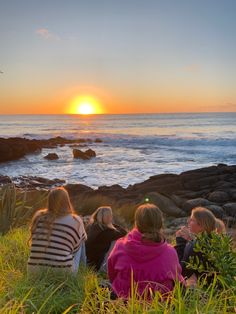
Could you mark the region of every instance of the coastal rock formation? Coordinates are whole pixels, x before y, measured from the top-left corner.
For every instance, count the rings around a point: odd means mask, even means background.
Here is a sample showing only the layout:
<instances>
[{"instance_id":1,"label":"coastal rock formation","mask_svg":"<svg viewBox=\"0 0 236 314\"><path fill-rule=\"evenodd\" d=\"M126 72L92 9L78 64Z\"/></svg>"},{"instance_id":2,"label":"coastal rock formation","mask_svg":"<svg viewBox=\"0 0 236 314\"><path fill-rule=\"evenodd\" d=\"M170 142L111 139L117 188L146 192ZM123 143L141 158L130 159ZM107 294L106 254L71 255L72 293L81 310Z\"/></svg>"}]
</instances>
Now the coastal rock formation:
<instances>
[{"instance_id":1,"label":"coastal rock formation","mask_svg":"<svg viewBox=\"0 0 236 314\"><path fill-rule=\"evenodd\" d=\"M76 159L80 158L78 159L86 160L90 159L94 157L96 157L96 152L91 149L89 149L84 152L78 149L73 149L73 157Z\"/></svg>"},{"instance_id":2,"label":"coastal rock formation","mask_svg":"<svg viewBox=\"0 0 236 314\"><path fill-rule=\"evenodd\" d=\"M23 157L27 154L39 152L41 151L41 146L34 140L30 140L19 138L12 138L6 139L0 138L0 162L4 162L14 160L16 160Z\"/></svg>"},{"instance_id":3,"label":"coastal rock formation","mask_svg":"<svg viewBox=\"0 0 236 314\"><path fill-rule=\"evenodd\" d=\"M29 139L16 137L14 138L0 138L0 163L9 161L13 160L17 160L29 154L34 153L41 152L42 148L56 148L57 146L72 145L79 144L92 143L93 141L90 139L82 139L84 138L76 139L68 139L58 136L58 137L42 140ZM102 140L96 138L94 142L98 143L102 142Z\"/></svg>"},{"instance_id":4,"label":"coastal rock formation","mask_svg":"<svg viewBox=\"0 0 236 314\"><path fill-rule=\"evenodd\" d=\"M50 153L44 157L45 159L50 160L55 160L59 159L59 156L55 153Z\"/></svg>"},{"instance_id":5,"label":"coastal rock formation","mask_svg":"<svg viewBox=\"0 0 236 314\"><path fill-rule=\"evenodd\" d=\"M0 176L0 185L12 180L18 187L30 190L40 189L44 190L53 186L64 185L68 191L75 209L80 213L84 215L91 214L98 206L105 205L111 205L115 214L123 219L128 223L132 223L135 211L138 205L148 202L152 202L158 205L163 212L166 218L175 219L189 216L192 209L197 206L204 206L208 208L218 217L224 220L228 225L236 227L236 165L230 166L220 164L220 165L184 172L178 175L174 174L167 174L155 175L144 181L125 188L117 184L110 186L101 186L95 189L82 184L69 184L65 185L65 181L56 179L51 180L35 177L30 177L24 176L16 178L9 178L5 176Z\"/></svg>"}]
</instances>

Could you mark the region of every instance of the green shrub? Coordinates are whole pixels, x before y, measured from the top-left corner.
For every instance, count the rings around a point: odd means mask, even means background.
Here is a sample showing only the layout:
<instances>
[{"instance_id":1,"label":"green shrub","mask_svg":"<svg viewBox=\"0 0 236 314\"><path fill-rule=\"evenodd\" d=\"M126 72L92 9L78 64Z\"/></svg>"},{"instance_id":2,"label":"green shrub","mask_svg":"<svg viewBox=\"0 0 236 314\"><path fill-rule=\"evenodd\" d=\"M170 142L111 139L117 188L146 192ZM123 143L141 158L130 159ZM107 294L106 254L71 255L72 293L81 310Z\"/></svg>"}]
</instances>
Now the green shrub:
<instances>
[{"instance_id":1,"label":"green shrub","mask_svg":"<svg viewBox=\"0 0 236 314\"><path fill-rule=\"evenodd\" d=\"M218 234L214 232L210 236L205 233L200 234L197 238L194 249L195 252L200 252L202 255L205 262L203 263L199 260L198 256L190 258L190 263L187 267L198 271L198 272L206 274L209 277L215 277L217 281L217 285L223 287L232 288L236 290L236 253L233 249L233 240L229 235L225 234Z\"/></svg>"}]
</instances>

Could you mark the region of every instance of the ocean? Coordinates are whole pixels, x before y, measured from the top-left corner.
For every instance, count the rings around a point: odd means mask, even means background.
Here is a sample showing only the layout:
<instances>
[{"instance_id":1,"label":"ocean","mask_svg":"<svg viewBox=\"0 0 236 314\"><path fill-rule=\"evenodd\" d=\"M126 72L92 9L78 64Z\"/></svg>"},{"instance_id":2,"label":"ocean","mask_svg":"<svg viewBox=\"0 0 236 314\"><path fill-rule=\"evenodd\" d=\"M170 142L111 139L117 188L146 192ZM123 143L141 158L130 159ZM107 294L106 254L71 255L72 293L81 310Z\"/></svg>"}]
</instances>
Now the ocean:
<instances>
[{"instance_id":1,"label":"ocean","mask_svg":"<svg viewBox=\"0 0 236 314\"><path fill-rule=\"evenodd\" d=\"M104 142L87 145L96 151L97 157L88 161L73 159L71 147L67 146L50 149L43 149L41 153L29 155L19 160L0 164L0 174L15 177L25 175L39 176L51 179L57 178L64 179L70 183L80 183L95 187L106 185L119 184L124 187L143 181L153 175L164 173L180 173L184 171L222 163L229 164L236 164L236 113L189 113L185 114L156 114L134 115L91 115L87 116L75 115L0 115L0 137L23 137L31 139L45 139L58 136L69 138L87 138L94 139L99 138ZM42 157L51 152L56 152L59 156L59 160L49 161Z\"/></svg>"}]
</instances>

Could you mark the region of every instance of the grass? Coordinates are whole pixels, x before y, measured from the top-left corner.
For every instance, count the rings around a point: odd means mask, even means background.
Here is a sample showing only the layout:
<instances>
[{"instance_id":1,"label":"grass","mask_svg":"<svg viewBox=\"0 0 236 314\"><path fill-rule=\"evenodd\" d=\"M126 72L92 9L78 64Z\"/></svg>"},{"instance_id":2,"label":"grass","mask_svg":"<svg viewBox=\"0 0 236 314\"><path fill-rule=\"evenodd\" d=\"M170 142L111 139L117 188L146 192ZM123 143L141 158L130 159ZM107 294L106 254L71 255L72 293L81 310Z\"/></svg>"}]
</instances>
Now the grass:
<instances>
[{"instance_id":1,"label":"grass","mask_svg":"<svg viewBox=\"0 0 236 314\"><path fill-rule=\"evenodd\" d=\"M200 285L195 289L187 289L184 294L179 284L176 286L171 296L167 296L164 300L158 292L153 298L152 301L138 298L135 294L135 286L132 297L126 302L120 299L114 301L110 300L110 294L108 288L101 288L100 283L104 278L100 275L95 274L92 270L86 268L80 269L79 273L75 276L64 273L60 274L55 272L45 273L37 277L28 277L26 268L29 251L27 241L29 234L26 228L15 229L6 235L0 238L0 314L31 313L43 314L48 313L115 313L119 314L138 313L143 314L166 313L184 313L188 314L195 313L235 313L236 301L236 297L231 289L218 292L214 285L205 291Z\"/></svg>"}]
</instances>

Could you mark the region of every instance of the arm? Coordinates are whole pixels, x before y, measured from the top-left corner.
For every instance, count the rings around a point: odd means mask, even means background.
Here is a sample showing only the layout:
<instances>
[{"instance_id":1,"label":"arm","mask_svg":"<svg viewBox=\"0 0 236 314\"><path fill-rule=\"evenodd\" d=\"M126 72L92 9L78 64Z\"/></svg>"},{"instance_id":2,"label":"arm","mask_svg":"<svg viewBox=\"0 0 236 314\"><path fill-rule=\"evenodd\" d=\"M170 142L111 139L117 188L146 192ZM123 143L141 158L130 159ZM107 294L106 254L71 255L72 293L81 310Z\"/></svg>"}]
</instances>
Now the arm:
<instances>
[{"instance_id":1,"label":"arm","mask_svg":"<svg viewBox=\"0 0 236 314\"><path fill-rule=\"evenodd\" d=\"M187 244L187 240L182 237L178 236L176 238L176 242L175 249L177 253L180 263L183 259L185 248Z\"/></svg>"}]
</instances>

